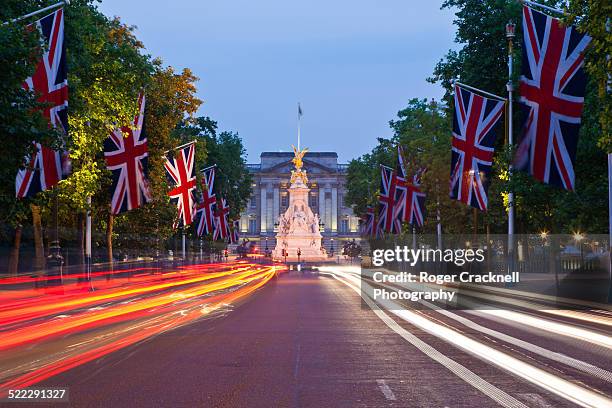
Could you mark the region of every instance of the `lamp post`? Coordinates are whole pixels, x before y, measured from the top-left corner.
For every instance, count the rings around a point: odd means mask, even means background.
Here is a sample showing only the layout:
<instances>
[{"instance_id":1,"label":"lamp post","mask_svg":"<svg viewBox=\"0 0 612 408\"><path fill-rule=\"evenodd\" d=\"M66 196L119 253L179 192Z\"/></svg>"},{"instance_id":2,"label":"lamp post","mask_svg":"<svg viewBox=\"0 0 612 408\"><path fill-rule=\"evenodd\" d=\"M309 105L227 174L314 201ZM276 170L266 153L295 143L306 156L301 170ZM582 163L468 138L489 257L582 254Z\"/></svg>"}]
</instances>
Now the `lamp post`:
<instances>
[{"instance_id":1,"label":"lamp post","mask_svg":"<svg viewBox=\"0 0 612 408\"><path fill-rule=\"evenodd\" d=\"M515 35L515 31L516 25L510 20L506 25L506 37L508 41L508 81L507 85L508 97L508 109L506 118L508 125L508 145L511 149L513 146L513 94L514 86L512 81L513 71L513 42ZM508 243L509 273L511 273L514 265L514 194L511 190L508 195ZM513 168L512 163L509 164L509 175L511 180Z\"/></svg>"},{"instance_id":2,"label":"lamp post","mask_svg":"<svg viewBox=\"0 0 612 408\"><path fill-rule=\"evenodd\" d=\"M579 246L581 263L580 265L581 269L583 267L584 259L582 243L584 236L580 231L574 233L573 238L577 246Z\"/></svg>"}]
</instances>

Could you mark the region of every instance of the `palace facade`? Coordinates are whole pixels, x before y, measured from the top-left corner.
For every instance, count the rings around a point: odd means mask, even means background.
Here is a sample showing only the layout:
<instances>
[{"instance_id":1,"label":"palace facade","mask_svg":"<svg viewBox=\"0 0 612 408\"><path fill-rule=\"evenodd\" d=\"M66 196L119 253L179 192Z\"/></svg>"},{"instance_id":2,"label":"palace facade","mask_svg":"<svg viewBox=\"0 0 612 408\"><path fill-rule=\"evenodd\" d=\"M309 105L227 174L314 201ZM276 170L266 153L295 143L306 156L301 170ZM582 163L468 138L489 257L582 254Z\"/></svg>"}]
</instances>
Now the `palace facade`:
<instances>
[{"instance_id":1,"label":"palace facade","mask_svg":"<svg viewBox=\"0 0 612 408\"><path fill-rule=\"evenodd\" d=\"M308 200L309 205L313 212L319 215L324 248L337 250L344 241L358 237L358 219L345 203L347 165L338 163L338 155L334 152L308 152L304 157L303 162L309 181L310 190ZM294 152L263 152L260 157L260 163L247 165L253 177L252 194L245 210L241 215L241 235L252 240L261 240L261 248L264 249L264 240L270 250L274 248L279 215L286 211L289 201L288 187L290 183L291 171L294 167L292 161Z\"/></svg>"}]
</instances>

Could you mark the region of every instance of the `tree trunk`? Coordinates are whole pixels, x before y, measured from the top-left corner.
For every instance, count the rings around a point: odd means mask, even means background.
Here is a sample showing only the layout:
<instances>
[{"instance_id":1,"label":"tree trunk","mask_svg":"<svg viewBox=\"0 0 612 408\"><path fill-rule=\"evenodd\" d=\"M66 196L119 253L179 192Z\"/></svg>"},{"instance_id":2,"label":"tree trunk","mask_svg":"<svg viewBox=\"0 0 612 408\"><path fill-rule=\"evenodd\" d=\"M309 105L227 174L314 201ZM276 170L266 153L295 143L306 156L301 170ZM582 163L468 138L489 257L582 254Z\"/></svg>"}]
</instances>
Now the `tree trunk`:
<instances>
[{"instance_id":1,"label":"tree trunk","mask_svg":"<svg viewBox=\"0 0 612 408\"><path fill-rule=\"evenodd\" d=\"M21 240L22 232L22 227L23 226L19 225L15 228L15 232L13 248L11 250L8 269L9 274L14 276L18 274L19 257Z\"/></svg>"},{"instance_id":2,"label":"tree trunk","mask_svg":"<svg viewBox=\"0 0 612 408\"><path fill-rule=\"evenodd\" d=\"M31 207L33 224L34 241L35 249L35 258L34 267L36 271L43 271L45 264L44 251L44 247L42 231L42 223L41 218L40 207L32 204L29 206Z\"/></svg>"},{"instance_id":3,"label":"tree trunk","mask_svg":"<svg viewBox=\"0 0 612 408\"><path fill-rule=\"evenodd\" d=\"M77 264L82 266L85 262L84 248L85 244L84 222L85 222L83 213L81 211L78 215L78 230L77 234L78 234L77 240L79 245L77 251Z\"/></svg>"},{"instance_id":4,"label":"tree trunk","mask_svg":"<svg viewBox=\"0 0 612 408\"><path fill-rule=\"evenodd\" d=\"M113 214L109 212L107 222L106 235L107 253L108 261L110 264L110 268L112 268L113 262L113 246L112 240L113 228L114 218Z\"/></svg>"}]
</instances>

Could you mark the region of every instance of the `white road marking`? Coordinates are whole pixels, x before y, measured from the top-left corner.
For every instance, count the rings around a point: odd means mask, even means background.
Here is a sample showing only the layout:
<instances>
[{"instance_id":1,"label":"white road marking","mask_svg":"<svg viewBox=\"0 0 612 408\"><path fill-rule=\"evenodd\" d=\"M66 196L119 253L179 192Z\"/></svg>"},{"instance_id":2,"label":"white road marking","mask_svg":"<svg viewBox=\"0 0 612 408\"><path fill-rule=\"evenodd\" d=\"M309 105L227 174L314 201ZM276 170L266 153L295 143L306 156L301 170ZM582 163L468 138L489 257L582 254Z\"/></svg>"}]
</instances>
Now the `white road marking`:
<instances>
[{"instance_id":1,"label":"white road marking","mask_svg":"<svg viewBox=\"0 0 612 408\"><path fill-rule=\"evenodd\" d=\"M467 312L484 317L492 316L497 317L550 332L574 338L610 349L612 349L612 337L601 334L578 327L574 327L566 324L550 321L525 314L507 310L500 310L487 309L483 310L470 310Z\"/></svg>"},{"instance_id":2,"label":"white road marking","mask_svg":"<svg viewBox=\"0 0 612 408\"><path fill-rule=\"evenodd\" d=\"M523 394L518 394L521 398L530 403L535 408L555 408L547 402L542 396L536 393L521 393Z\"/></svg>"},{"instance_id":3,"label":"white road marking","mask_svg":"<svg viewBox=\"0 0 612 408\"><path fill-rule=\"evenodd\" d=\"M383 394L387 400L393 401L397 400L393 392L390 388L386 383L387 382L383 379L378 379L377 382L378 386Z\"/></svg>"},{"instance_id":4,"label":"white road marking","mask_svg":"<svg viewBox=\"0 0 612 408\"><path fill-rule=\"evenodd\" d=\"M377 302L388 311L400 318L483 360L493 364L561 397L581 406L588 407L612 407L612 400L603 395L585 388L524 362L494 348L487 346L445 326L433 322L404 308L398 303L382 300ZM336 274L356 284L350 284L344 280L338 279L353 288L376 313L376 306L368 295L364 293L364 289L371 294L374 288L356 276L342 272L339 268L328 267L322 270L329 270L336 279ZM398 326L389 316L380 312ZM517 402L524 406L524 404L513 398ZM423 343L427 348L432 346ZM382 320L384 318L377 313Z\"/></svg>"},{"instance_id":5,"label":"white road marking","mask_svg":"<svg viewBox=\"0 0 612 408\"><path fill-rule=\"evenodd\" d=\"M341 278L335 273L329 273L333 278L348 286L357 292L373 311L387 326L423 353L446 368L461 379L504 407L511 408L528 408L528 406L480 377L467 368L448 357L403 328L394 320L380 309L369 297L362 293L359 287ZM326 274L327 267L320 267L322 274Z\"/></svg>"},{"instance_id":6,"label":"white road marking","mask_svg":"<svg viewBox=\"0 0 612 408\"><path fill-rule=\"evenodd\" d=\"M583 361L573 358L561 353L555 352L549 350L525 341L485 327L474 322L473 321L444 309L437 307L431 303L421 300L420 303L447 317L456 321L470 328L522 348L533 353L569 366L604 380L608 382L612 382L612 373L606 370ZM394 287L380 283L380 286L392 288ZM403 287L407 285L397 285Z\"/></svg>"}]
</instances>

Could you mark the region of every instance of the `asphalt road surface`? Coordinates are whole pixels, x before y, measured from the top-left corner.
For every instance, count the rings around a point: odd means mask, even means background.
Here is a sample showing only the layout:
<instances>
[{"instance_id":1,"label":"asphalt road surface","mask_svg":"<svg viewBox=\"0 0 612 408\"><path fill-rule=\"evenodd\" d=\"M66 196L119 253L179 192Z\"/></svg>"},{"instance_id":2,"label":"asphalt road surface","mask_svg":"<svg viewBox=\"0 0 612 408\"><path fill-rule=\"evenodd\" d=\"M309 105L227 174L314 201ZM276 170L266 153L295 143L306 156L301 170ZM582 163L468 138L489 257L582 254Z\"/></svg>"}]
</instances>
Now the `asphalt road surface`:
<instances>
[{"instance_id":1,"label":"asphalt road surface","mask_svg":"<svg viewBox=\"0 0 612 408\"><path fill-rule=\"evenodd\" d=\"M405 315L382 308L374 312L362 301L349 272L333 269L324 273L294 272L282 274L217 317L205 319L162 333L39 382L36 387L69 387L70 406L81 407L457 407L542 407L611 406L612 380L609 341L609 316L601 313L585 313L595 319L535 312L523 313L521 322L511 316L488 315L484 312L457 312L445 314L431 310L417 310ZM575 337L584 333L564 332L568 328L579 328L593 335L593 339ZM535 327L543 322L558 323L550 328Z\"/></svg>"}]
</instances>

